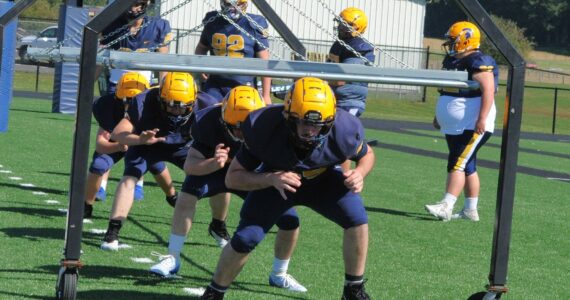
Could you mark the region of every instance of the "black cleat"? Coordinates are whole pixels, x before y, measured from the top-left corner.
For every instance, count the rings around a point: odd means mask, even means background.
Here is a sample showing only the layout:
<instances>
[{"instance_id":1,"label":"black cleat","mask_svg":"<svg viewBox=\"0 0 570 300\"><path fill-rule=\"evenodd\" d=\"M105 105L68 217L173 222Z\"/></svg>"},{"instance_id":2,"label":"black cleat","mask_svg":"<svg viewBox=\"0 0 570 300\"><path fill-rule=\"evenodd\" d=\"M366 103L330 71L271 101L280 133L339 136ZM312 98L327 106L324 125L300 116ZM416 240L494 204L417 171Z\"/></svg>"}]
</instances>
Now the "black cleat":
<instances>
[{"instance_id":1,"label":"black cleat","mask_svg":"<svg viewBox=\"0 0 570 300\"><path fill-rule=\"evenodd\" d=\"M203 295L199 298L202 300L222 300L224 297L224 293L215 290L209 286L208 286L205 291Z\"/></svg>"},{"instance_id":2,"label":"black cleat","mask_svg":"<svg viewBox=\"0 0 570 300\"><path fill-rule=\"evenodd\" d=\"M174 194L176 195L170 196L166 196L165 199L171 207L175 207L177 201L178 195L178 193Z\"/></svg>"},{"instance_id":3,"label":"black cleat","mask_svg":"<svg viewBox=\"0 0 570 300\"><path fill-rule=\"evenodd\" d=\"M216 242L220 248L223 248L229 241L231 237L230 236L227 230L226 223L224 222L218 221L216 222L212 221L209 225L208 231L211 236L216 240Z\"/></svg>"},{"instance_id":4,"label":"black cleat","mask_svg":"<svg viewBox=\"0 0 570 300\"><path fill-rule=\"evenodd\" d=\"M86 219L91 219L92 217L93 207L94 206L86 203L84 205L84 209L83 218Z\"/></svg>"},{"instance_id":5,"label":"black cleat","mask_svg":"<svg viewBox=\"0 0 570 300\"><path fill-rule=\"evenodd\" d=\"M364 282L360 284L350 285L345 285L344 288L343 294L341 300L371 300L370 296L366 293L364 286Z\"/></svg>"}]
</instances>

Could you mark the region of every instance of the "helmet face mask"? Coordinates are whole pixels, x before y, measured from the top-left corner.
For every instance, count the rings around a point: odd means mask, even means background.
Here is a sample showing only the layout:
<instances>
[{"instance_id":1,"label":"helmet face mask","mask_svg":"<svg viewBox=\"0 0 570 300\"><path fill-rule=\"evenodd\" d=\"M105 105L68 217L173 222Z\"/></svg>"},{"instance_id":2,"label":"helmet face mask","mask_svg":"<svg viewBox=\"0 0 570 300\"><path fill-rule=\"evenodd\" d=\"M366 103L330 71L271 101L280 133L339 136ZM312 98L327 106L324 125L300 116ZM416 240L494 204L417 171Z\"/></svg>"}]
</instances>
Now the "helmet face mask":
<instances>
[{"instance_id":1,"label":"helmet face mask","mask_svg":"<svg viewBox=\"0 0 570 300\"><path fill-rule=\"evenodd\" d=\"M241 16L245 12L247 8L248 2L247 0L220 0L221 9L222 13L234 20L238 20Z\"/></svg>"},{"instance_id":2,"label":"helmet face mask","mask_svg":"<svg viewBox=\"0 0 570 300\"><path fill-rule=\"evenodd\" d=\"M247 86L239 86L232 89L224 98L222 103L221 116L220 121L224 126L230 138L235 141L243 141L243 136L240 129L242 124L250 113L265 106L265 103L262 99L259 93L255 88Z\"/></svg>"},{"instance_id":3,"label":"helmet face mask","mask_svg":"<svg viewBox=\"0 0 570 300\"><path fill-rule=\"evenodd\" d=\"M173 126L177 126L181 125L188 121L193 110L193 106L197 97L197 87L192 77L189 73L177 72L169 72L163 79L160 89L160 100L162 104L162 109L167 115Z\"/></svg>"},{"instance_id":4,"label":"helmet face mask","mask_svg":"<svg viewBox=\"0 0 570 300\"><path fill-rule=\"evenodd\" d=\"M322 144L327 137L333 127L336 113L336 100L330 86L323 80L316 78L307 77L299 80L295 83L285 98L284 115L294 145L298 148L307 150L311 150Z\"/></svg>"},{"instance_id":5,"label":"helmet face mask","mask_svg":"<svg viewBox=\"0 0 570 300\"><path fill-rule=\"evenodd\" d=\"M455 56L458 54L463 53L467 51L479 49L481 37L479 29L473 23L464 21L460 21L453 24L444 36L446 40L442 45L444 49L449 56Z\"/></svg>"},{"instance_id":6,"label":"helmet face mask","mask_svg":"<svg viewBox=\"0 0 570 300\"><path fill-rule=\"evenodd\" d=\"M139 0L126 12L124 13L123 17L129 22L133 21L144 16L146 13L146 9L148 8L150 1L148 0Z\"/></svg>"}]
</instances>

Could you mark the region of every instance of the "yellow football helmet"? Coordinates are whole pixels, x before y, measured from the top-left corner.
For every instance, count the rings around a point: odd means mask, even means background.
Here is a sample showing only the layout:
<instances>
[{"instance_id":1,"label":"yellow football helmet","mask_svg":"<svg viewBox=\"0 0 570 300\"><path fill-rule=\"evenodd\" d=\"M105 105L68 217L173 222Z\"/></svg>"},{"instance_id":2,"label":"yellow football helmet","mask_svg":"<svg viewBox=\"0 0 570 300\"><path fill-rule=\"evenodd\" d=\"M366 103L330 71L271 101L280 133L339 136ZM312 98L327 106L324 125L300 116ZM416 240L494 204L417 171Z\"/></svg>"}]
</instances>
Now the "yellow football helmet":
<instances>
[{"instance_id":1,"label":"yellow football helmet","mask_svg":"<svg viewBox=\"0 0 570 300\"><path fill-rule=\"evenodd\" d=\"M129 72L124 74L123 74L117 84L115 94L116 98L125 102L129 99L133 98L139 94L145 91L149 88L149 83L146 77L139 73L135 72Z\"/></svg>"},{"instance_id":2,"label":"yellow football helmet","mask_svg":"<svg viewBox=\"0 0 570 300\"><path fill-rule=\"evenodd\" d=\"M349 33L354 37L359 36L359 34L363 34L367 27L368 23L368 19L364 11L358 8L350 7L343 10L340 14L340 18L343 20L355 30ZM343 28L342 22L339 22L339 28Z\"/></svg>"},{"instance_id":3,"label":"yellow football helmet","mask_svg":"<svg viewBox=\"0 0 570 300\"><path fill-rule=\"evenodd\" d=\"M169 72L163 79L160 88L160 98L163 103L169 106L178 106L191 108L195 101L196 101L198 89L196 84L191 74L182 72Z\"/></svg>"},{"instance_id":4,"label":"yellow football helmet","mask_svg":"<svg viewBox=\"0 0 570 300\"><path fill-rule=\"evenodd\" d=\"M231 138L237 141L239 138L233 133L234 129L240 129L241 125L245 120L249 113L265 106L265 103L255 88L247 86L239 86L234 88L227 94L223 100L221 109L222 113L222 120L226 127Z\"/></svg>"},{"instance_id":5,"label":"yellow football helmet","mask_svg":"<svg viewBox=\"0 0 570 300\"><path fill-rule=\"evenodd\" d=\"M329 132L334 123L336 112L336 100L333 92L328 83L320 79L311 77L305 77L296 81L285 97L284 108L284 116L290 129L295 142L300 146L306 148L312 148L320 144ZM320 133L316 136L310 139L299 137L297 131L297 125L301 123L314 126L322 127Z\"/></svg>"},{"instance_id":6,"label":"yellow football helmet","mask_svg":"<svg viewBox=\"0 0 570 300\"><path fill-rule=\"evenodd\" d=\"M476 25L470 22L464 21L460 21L453 24L449 29L445 35L446 41L443 45L448 55L453 56L466 51L471 50L479 49L480 46L481 36L480 32Z\"/></svg>"}]
</instances>

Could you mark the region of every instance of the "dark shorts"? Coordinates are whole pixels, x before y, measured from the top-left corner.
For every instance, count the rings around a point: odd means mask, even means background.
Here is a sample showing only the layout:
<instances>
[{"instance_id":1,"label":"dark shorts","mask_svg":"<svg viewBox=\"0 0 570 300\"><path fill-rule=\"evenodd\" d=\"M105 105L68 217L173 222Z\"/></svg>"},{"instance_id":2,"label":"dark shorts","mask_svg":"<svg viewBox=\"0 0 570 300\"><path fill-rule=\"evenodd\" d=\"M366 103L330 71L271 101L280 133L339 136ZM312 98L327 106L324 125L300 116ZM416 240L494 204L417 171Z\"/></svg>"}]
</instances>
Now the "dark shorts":
<instances>
[{"instance_id":1,"label":"dark shorts","mask_svg":"<svg viewBox=\"0 0 570 300\"><path fill-rule=\"evenodd\" d=\"M368 218L360 194L355 194L345 187L342 172L337 169L331 169L314 179L302 181L302 186L294 193L287 193L288 200L283 199L278 191L272 187L250 192L247 197L241 209L239 225L231 241L233 247L237 252L246 253L252 251L274 224L290 209L298 205L306 206L345 229L369 223Z\"/></svg>"},{"instance_id":2,"label":"dark shorts","mask_svg":"<svg viewBox=\"0 0 570 300\"><path fill-rule=\"evenodd\" d=\"M182 192L190 194L198 198L199 199L213 196L219 194L228 192L237 195L243 199L247 196L248 192L228 189L225 184L225 177L229 166L226 167L207 175L199 176L190 175L186 176L185 180L182 187Z\"/></svg>"},{"instance_id":3,"label":"dark shorts","mask_svg":"<svg viewBox=\"0 0 570 300\"><path fill-rule=\"evenodd\" d=\"M187 144L168 144L159 143L151 145L130 146L125 157L125 165L124 176L131 176L139 179L148 171L148 166L152 166L161 163L168 162L172 163L181 169L183 169L184 164L188 150Z\"/></svg>"},{"instance_id":4,"label":"dark shorts","mask_svg":"<svg viewBox=\"0 0 570 300\"><path fill-rule=\"evenodd\" d=\"M448 172L457 171L464 172L468 176L476 172L477 151L482 147L492 135L490 132L486 132L482 135L476 133L472 130L465 130L461 135L446 135L446 139L449 151L447 170Z\"/></svg>"}]
</instances>

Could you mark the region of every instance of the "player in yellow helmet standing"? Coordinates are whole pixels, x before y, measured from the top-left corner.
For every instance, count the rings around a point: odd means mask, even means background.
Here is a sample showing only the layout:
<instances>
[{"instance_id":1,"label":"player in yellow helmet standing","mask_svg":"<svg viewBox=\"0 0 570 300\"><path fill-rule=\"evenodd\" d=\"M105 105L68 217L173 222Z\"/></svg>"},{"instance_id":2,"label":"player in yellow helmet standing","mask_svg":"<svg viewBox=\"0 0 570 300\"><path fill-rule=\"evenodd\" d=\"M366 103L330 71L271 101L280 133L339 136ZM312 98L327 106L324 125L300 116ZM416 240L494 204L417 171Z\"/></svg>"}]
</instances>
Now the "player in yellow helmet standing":
<instances>
[{"instance_id":1,"label":"player in yellow helmet standing","mask_svg":"<svg viewBox=\"0 0 570 300\"><path fill-rule=\"evenodd\" d=\"M442 45L446 48L447 55L443 62L443 69L467 71L469 80L477 81L481 87L477 90L444 88L439 90L440 94L436 108L436 114L433 125L445 135L449 151L447 169L446 191L441 201L431 205L425 205L426 210L434 216L444 221L448 221L452 219L465 219L473 221L479 221L478 206L480 187L480 182L476 167L476 158L478 150L483 146L493 133L495 124L496 112L494 97L498 89L499 70L497 64L493 58L479 51L481 34L475 23L461 21L453 24L445 35L446 42ZM452 208L463 190L465 198L464 208L454 215Z\"/></svg>"}]
</instances>

